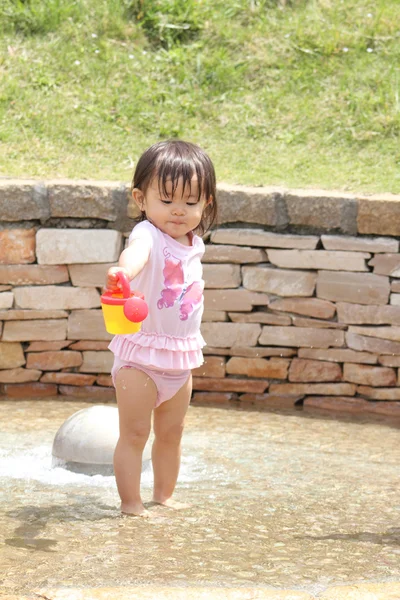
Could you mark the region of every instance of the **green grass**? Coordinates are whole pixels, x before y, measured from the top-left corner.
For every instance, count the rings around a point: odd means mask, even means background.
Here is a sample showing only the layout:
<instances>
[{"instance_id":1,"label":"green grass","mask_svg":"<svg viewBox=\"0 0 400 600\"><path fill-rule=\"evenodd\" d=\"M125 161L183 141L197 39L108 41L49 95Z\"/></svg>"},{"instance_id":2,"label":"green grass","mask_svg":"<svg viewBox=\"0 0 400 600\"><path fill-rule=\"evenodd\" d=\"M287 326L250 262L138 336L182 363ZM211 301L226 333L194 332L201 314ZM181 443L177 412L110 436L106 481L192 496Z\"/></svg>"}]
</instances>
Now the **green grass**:
<instances>
[{"instance_id":1,"label":"green grass","mask_svg":"<svg viewBox=\"0 0 400 600\"><path fill-rule=\"evenodd\" d=\"M400 3L396 0L251 0L13 0L0 0L0 175L42 178L61 177L130 180L133 164L148 145L160 139L177 136L199 143L209 152L215 164L219 181L244 184L334 188L368 192L387 191L400 194Z\"/></svg>"}]
</instances>

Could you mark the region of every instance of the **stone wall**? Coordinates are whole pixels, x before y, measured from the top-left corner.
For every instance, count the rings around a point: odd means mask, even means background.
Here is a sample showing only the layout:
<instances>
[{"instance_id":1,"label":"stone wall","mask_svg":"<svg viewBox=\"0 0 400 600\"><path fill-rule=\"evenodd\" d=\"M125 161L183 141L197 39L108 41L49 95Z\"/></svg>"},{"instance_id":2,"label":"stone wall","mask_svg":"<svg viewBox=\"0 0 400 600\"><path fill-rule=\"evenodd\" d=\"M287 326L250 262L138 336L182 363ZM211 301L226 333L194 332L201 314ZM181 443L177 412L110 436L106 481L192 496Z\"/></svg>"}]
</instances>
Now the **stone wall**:
<instances>
[{"instance_id":1,"label":"stone wall","mask_svg":"<svg viewBox=\"0 0 400 600\"><path fill-rule=\"evenodd\" d=\"M231 404L300 404L351 411L400 415L400 251L400 197L388 195L363 197L340 193L220 185L219 190L219 223L205 238L204 276L206 283L203 334L207 342L204 365L195 371L193 401ZM116 399L109 374L112 362L100 307L100 294L108 267L115 264L137 216L126 186L108 182L68 181L48 182L1 180L0 193L0 396L16 398L55 396L76 396L102 402Z\"/></svg>"}]
</instances>

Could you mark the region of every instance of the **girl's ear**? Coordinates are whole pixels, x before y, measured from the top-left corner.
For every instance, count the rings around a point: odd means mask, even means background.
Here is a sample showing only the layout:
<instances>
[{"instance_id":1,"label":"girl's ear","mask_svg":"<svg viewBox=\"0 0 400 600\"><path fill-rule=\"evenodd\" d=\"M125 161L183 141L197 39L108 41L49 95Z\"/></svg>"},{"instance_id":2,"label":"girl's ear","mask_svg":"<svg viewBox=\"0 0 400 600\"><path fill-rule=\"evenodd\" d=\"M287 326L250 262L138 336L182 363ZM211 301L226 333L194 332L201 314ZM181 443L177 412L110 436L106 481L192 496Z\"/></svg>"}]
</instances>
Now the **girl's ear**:
<instances>
[{"instance_id":1,"label":"girl's ear","mask_svg":"<svg viewBox=\"0 0 400 600\"><path fill-rule=\"evenodd\" d=\"M214 200L213 196L211 194L205 204L205 208L206 207L212 204Z\"/></svg>"},{"instance_id":2,"label":"girl's ear","mask_svg":"<svg viewBox=\"0 0 400 600\"><path fill-rule=\"evenodd\" d=\"M144 211L144 200L145 200L143 192L138 188L134 188L132 191L132 197L134 201L138 207L141 211Z\"/></svg>"}]
</instances>

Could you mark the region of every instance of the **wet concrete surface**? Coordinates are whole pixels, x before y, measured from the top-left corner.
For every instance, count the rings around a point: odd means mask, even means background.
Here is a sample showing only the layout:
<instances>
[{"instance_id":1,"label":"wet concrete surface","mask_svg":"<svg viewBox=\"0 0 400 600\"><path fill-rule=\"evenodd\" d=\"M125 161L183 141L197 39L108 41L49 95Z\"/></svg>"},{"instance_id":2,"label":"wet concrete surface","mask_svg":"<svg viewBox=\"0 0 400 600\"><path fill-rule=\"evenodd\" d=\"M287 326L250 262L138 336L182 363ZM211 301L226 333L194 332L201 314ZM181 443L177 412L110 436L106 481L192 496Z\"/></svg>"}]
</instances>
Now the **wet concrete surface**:
<instances>
[{"instance_id":1,"label":"wet concrete surface","mask_svg":"<svg viewBox=\"0 0 400 600\"><path fill-rule=\"evenodd\" d=\"M400 436L399 422L296 411L263 412L191 406L184 435L182 469L174 498L192 505L183 512L149 505L153 519L121 518L114 478L73 474L61 469L51 469L51 447L55 433L67 417L88 405L79 401L33 400L0 402L0 489L2 509L0 519L0 595L16 598L48 597L55 600L99 598L186 598L270 598L300 600L312 598L368 600L400 600L400 510L399 483ZM151 498L151 470L143 474L143 498L146 504Z\"/></svg>"}]
</instances>

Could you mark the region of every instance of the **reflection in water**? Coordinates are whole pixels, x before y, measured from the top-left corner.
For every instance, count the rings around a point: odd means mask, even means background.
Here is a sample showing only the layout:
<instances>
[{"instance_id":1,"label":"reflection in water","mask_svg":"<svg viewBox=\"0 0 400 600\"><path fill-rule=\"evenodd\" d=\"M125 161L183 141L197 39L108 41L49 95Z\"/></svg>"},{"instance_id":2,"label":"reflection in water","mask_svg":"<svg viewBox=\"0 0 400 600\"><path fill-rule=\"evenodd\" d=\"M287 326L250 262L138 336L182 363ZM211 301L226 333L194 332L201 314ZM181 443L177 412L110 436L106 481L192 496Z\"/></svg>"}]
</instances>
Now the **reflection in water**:
<instances>
[{"instance_id":1,"label":"reflection in water","mask_svg":"<svg viewBox=\"0 0 400 600\"><path fill-rule=\"evenodd\" d=\"M333 534L317 537L319 536L304 536L304 539L325 540L338 540L366 542L383 545L387 545L400 546L400 528L396 527L393 527L382 533L364 532L357 532L350 534Z\"/></svg>"},{"instance_id":2,"label":"reflection in water","mask_svg":"<svg viewBox=\"0 0 400 600\"><path fill-rule=\"evenodd\" d=\"M51 552L53 547L57 545L57 541L53 539L48 539L41 537L36 540L37 536L42 535L46 525L48 516L44 512L33 506L27 506L21 510L11 511L7 515L22 521L21 525L15 529L14 537L6 539L5 542L7 545L32 550L39 550L45 552Z\"/></svg>"},{"instance_id":3,"label":"reflection in water","mask_svg":"<svg viewBox=\"0 0 400 600\"><path fill-rule=\"evenodd\" d=\"M20 538L18 537L14 537L9 539L5 539L5 544L16 547L20 548L24 548L30 550L49 552L54 551L50 548L58 543L56 540L44 539L45 538L36 539L30 535L30 532L25 530L21 526L22 533L24 533L24 537Z\"/></svg>"},{"instance_id":4,"label":"reflection in water","mask_svg":"<svg viewBox=\"0 0 400 600\"><path fill-rule=\"evenodd\" d=\"M344 420L302 414L297 411L283 415L277 412L265 413L190 407L184 436L182 466L175 499L192 504L188 510L178 511L151 505L152 471L143 473L143 499L153 514L153 519L122 518L118 510L119 500L113 477L89 476L51 468L51 448L54 435L63 421L86 403L48 401L2 402L0 406L0 493L3 510L0 525L4 543L0 551L0 584L5 591L24 591L45 586L126 586L138 584L290 587L315 592L329 584L368 580L383 580L400 576L399 555L399 528L395 528L400 450L398 429L379 423Z\"/></svg>"},{"instance_id":5,"label":"reflection in water","mask_svg":"<svg viewBox=\"0 0 400 600\"><path fill-rule=\"evenodd\" d=\"M43 537L46 528L49 521L64 523L78 521L83 522L104 519L104 514L100 516L91 511L87 505L85 510L81 510L77 512L75 507L68 505L53 505L40 508L36 506L31 506L27 505L20 509L15 509L8 512L6 516L16 520L21 521L21 525L16 528L13 537L4 540L7 545L39 551L46 552L54 552L53 548L59 543L56 539L47 539ZM115 508L111 507L98 505L97 510L111 511L113 520L115 517ZM75 502L79 502L79 496L75 496ZM80 497L81 502L84 499Z\"/></svg>"}]
</instances>

